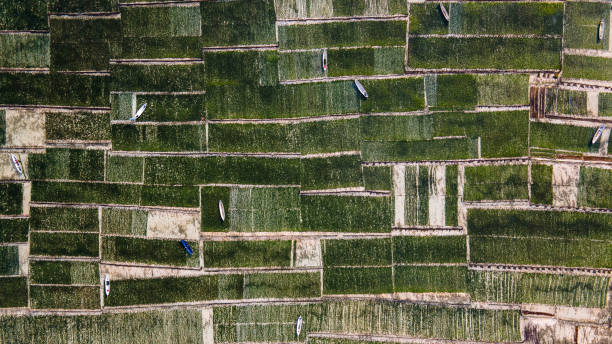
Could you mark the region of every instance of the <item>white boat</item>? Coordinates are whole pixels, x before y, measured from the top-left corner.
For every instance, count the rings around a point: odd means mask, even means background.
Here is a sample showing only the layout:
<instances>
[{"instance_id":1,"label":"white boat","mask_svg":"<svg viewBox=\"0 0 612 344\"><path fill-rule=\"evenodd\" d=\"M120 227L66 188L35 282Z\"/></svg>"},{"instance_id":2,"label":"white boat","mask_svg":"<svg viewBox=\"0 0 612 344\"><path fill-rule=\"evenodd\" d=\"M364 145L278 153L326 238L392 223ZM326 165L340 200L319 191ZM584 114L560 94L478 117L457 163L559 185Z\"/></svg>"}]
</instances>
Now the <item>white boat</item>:
<instances>
[{"instance_id":1,"label":"white boat","mask_svg":"<svg viewBox=\"0 0 612 344\"><path fill-rule=\"evenodd\" d=\"M225 213L224 206L222 200L219 200L218 203L220 217L223 222L225 221Z\"/></svg>"},{"instance_id":2,"label":"white boat","mask_svg":"<svg viewBox=\"0 0 612 344\"><path fill-rule=\"evenodd\" d=\"M442 3L439 4L442 14L447 22L449 22L450 18L449 14L446 9Z\"/></svg>"},{"instance_id":3,"label":"white boat","mask_svg":"<svg viewBox=\"0 0 612 344\"><path fill-rule=\"evenodd\" d=\"M105 288L105 292L106 296L108 296L110 292L110 279L108 274L106 274L105 277L104 284Z\"/></svg>"},{"instance_id":4,"label":"white boat","mask_svg":"<svg viewBox=\"0 0 612 344\"><path fill-rule=\"evenodd\" d=\"M296 327L296 336L299 336L301 332L302 328L302 318L300 315L297 320Z\"/></svg>"},{"instance_id":5,"label":"white boat","mask_svg":"<svg viewBox=\"0 0 612 344\"><path fill-rule=\"evenodd\" d=\"M322 67L324 72L327 72L328 67L327 56L327 50L326 47L323 51L322 58Z\"/></svg>"},{"instance_id":6,"label":"white boat","mask_svg":"<svg viewBox=\"0 0 612 344\"><path fill-rule=\"evenodd\" d=\"M357 88L361 94L364 98L368 98L368 95L364 87L358 80L354 80L354 82Z\"/></svg>"},{"instance_id":7,"label":"white boat","mask_svg":"<svg viewBox=\"0 0 612 344\"><path fill-rule=\"evenodd\" d=\"M596 132L592 139L592 142L590 143L594 144L598 141L602 134L604 129L605 129L605 125L603 125L599 127Z\"/></svg>"},{"instance_id":8,"label":"white boat","mask_svg":"<svg viewBox=\"0 0 612 344\"><path fill-rule=\"evenodd\" d=\"M10 156L11 161L13 165L19 176L20 178L23 174L23 168L21 162L15 155L11 153Z\"/></svg>"},{"instance_id":9,"label":"white boat","mask_svg":"<svg viewBox=\"0 0 612 344\"><path fill-rule=\"evenodd\" d=\"M605 21L602 19L599 24L598 27L598 41L599 41L603 40L604 36L605 25Z\"/></svg>"},{"instance_id":10,"label":"white boat","mask_svg":"<svg viewBox=\"0 0 612 344\"><path fill-rule=\"evenodd\" d=\"M134 116L129 120L134 121L135 121L142 115L146 108L147 104L145 103L140 107Z\"/></svg>"}]
</instances>

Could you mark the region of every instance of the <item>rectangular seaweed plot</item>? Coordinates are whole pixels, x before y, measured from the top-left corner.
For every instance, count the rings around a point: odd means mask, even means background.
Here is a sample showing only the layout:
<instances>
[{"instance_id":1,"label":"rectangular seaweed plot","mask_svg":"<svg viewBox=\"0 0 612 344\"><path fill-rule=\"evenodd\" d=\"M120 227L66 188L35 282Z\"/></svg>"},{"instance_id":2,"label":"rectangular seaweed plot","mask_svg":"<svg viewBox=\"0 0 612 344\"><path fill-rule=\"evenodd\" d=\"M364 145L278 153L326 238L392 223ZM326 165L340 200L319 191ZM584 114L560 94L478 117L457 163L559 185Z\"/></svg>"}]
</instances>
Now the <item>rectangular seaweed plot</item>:
<instances>
[{"instance_id":1,"label":"rectangular seaweed plot","mask_svg":"<svg viewBox=\"0 0 612 344\"><path fill-rule=\"evenodd\" d=\"M268 123L258 124L247 123L243 124L236 124L210 123L208 126L208 143L209 151L216 152L299 152L300 138L299 130L300 124L272 124Z\"/></svg>"},{"instance_id":2,"label":"rectangular seaweed plot","mask_svg":"<svg viewBox=\"0 0 612 344\"><path fill-rule=\"evenodd\" d=\"M404 70L405 46L399 47L360 48L342 49L329 49L328 56L329 63L327 75L331 77L338 76L363 75L403 74Z\"/></svg>"},{"instance_id":3,"label":"rectangular seaweed plot","mask_svg":"<svg viewBox=\"0 0 612 344\"><path fill-rule=\"evenodd\" d=\"M484 106L495 105L528 105L529 78L529 74L477 74L476 78L478 94L478 105Z\"/></svg>"},{"instance_id":4,"label":"rectangular seaweed plot","mask_svg":"<svg viewBox=\"0 0 612 344\"><path fill-rule=\"evenodd\" d=\"M30 300L32 309L100 309L100 286L30 286Z\"/></svg>"},{"instance_id":5,"label":"rectangular seaweed plot","mask_svg":"<svg viewBox=\"0 0 612 344\"><path fill-rule=\"evenodd\" d=\"M23 210L22 208L23 198L23 184L19 183L0 183L0 215L17 215L22 214Z\"/></svg>"},{"instance_id":6,"label":"rectangular seaweed plot","mask_svg":"<svg viewBox=\"0 0 612 344\"><path fill-rule=\"evenodd\" d=\"M101 229L103 234L114 234L135 235L146 236L148 217L148 211L143 210L119 209L115 208L102 208L102 225Z\"/></svg>"},{"instance_id":7,"label":"rectangular seaweed plot","mask_svg":"<svg viewBox=\"0 0 612 344\"><path fill-rule=\"evenodd\" d=\"M424 264L439 263L466 263L467 256L466 249L466 240L465 236L423 237L401 236L397 236L393 238L393 260L395 265L403 264L426 263Z\"/></svg>"},{"instance_id":8,"label":"rectangular seaweed plot","mask_svg":"<svg viewBox=\"0 0 612 344\"><path fill-rule=\"evenodd\" d=\"M244 290L243 299L249 299L294 298L312 298L321 296L321 277L319 272L313 273L253 273L244 275Z\"/></svg>"},{"instance_id":9,"label":"rectangular seaweed plot","mask_svg":"<svg viewBox=\"0 0 612 344\"><path fill-rule=\"evenodd\" d=\"M392 263L392 243L390 238L383 239L354 239L332 240L323 240L322 245L323 263L324 267L361 266L390 266Z\"/></svg>"},{"instance_id":10,"label":"rectangular seaweed plot","mask_svg":"<svg viewBox=\"0 0 612 344\"><path fill-rule=\"evenodd\" d=\"M536 122L530 122L530 144L532 147L543 148L553 150L558 150L569 151L579 153L584 153L589 152L594 153L598 152L601 141L591 145L592 138L596 132L597 128L580 127L576 126L555 124Z\"/></svg>"},{"instance_id":11,"label":"rectangular seaweed plot","mask_svg":"<svg viewBox=\"0 0 612 344\"><path fill-rule=\"evenodd\" d=\"M34 256L60 256L83 257L99 257L99 238L98 234L88 233L56 233L32 232L30 235L30 254Z\"/></svg>"},{"instance_id":12,"label":"rectangular seaweed plot","mask_svg":"<svg viewBox=\"0 0 612 344\"><path fill-rule=\"evenodd\" d=\"M449 292L453 293L462 292L467 292L468 286L468 281L467 277L468 271L467 266L427 266L422 265L418 266L396 266L394 269L394 278L395 292L414 292L418 293L429 292Z\"/></svg>"},{"instance_id":13,"label":"rectangular seaweed plot","mask_svg":"<svg viewBox=\"0 0 612 344\"><path fill-rule=\"evenodd\" d=\"M28 305L28 294L27 277L0 277L0 290L3 290L0 294L0 308L27 307ZM5 339L3 335L3 331L0 331L0 338ZM0 326L3 330L5 326Z\"/></svg>"},{"instance_id":14,"label":"rectangular seaweed plot","mask_svg":"<svg viewBox=\"0 0 612 344\"><path fill-rule=\"evenodd\" d=\"M399 116L360 116L361 134L362 140L375 141L402 141L400 140L413 141L432 139L433 125L433 116L429 115L403 115Z\"/></svg>"},{"instance_id":15,"label":"rectangular seaweed plot","mask_svg":"<svg viewBox=\"0 0 612 344\"><path fill-rule=\"evenodd\" d=\"M263 232L286 231L295 231L300 229L300 205L299 188L292 187L288 188L245 188L239 187L237 188L231 188L226 210L226 218L229 218L229 227L230 231L244 232ZM214 213L215 204L210 204Z\"/></svg>"},{"instance_id":16,"label":"rectangular seaweed plot","mask_svg":"<svg viewBox=\"0 0 612 344\"><path fill-rule=\"evenodd\" d=\"M481 302L488 302L518 304L529 303L558 305L574 307L601 308L606 307L606 298L609 281L609 277L556 274L525 273L511 272L485 271L473 270L468 272L470 282L468 286L472 299Z\"/></svg>"},{"instance_id":17,"label":"rectangular seaweed plot","mask_svg":"<svg viewBox=\"0 0 612 344\"><path fill-rule=\"evenodd\" d=\"M301 159L301 190L328 189L355 187L359 187L363 185L362 171L361 166L361 159L360 155L344 155L335 157L319 158L309 158Z\"/></svg>"},{"instance_id":18,"label":"rectangular seaweed plot","mask_svg":"<svg viewBox=\"0 0 612 344\"><path fill-rule=\"evenodd\" d=\"M45 231L70 231L99 232L98 213L98 208L73 208L33 207L31 209L30 226L32 230Z\"/></svg>"},{"instance_id":19,"label":"rectangular seaweed plot","mask_svg":"<svg viewBox=\"0 0 612 344\"><path fill-rule=\"evenodd\" d=\"M478 103L478 96L477 79L475 75L466 74L460 75L427 75L425 80L427 101L429 108L433 110L471 110L475 108Z\"/></svg>"},{"instance_id":20,"label":"rectangular seaweed plot","mask_svg":"<svg viewBox=\"0 0 612 344\"><path fill-rule=\"evenodd\" d=\"M278 84L278 55L277 51L266 50L262 51L253 50L249 51L204 51L203 56L206 66L207 85L240 84L242 83L257 86L274 86Z\"/></svg>"},{"instance_id":21,"label":"rectangular seaweed plot","mask_svg":"<svg viewBox=\"0 0 612 344\"><path fill-rule=\"evenodd\" d=\"M528 165L493 165L491 166L466 166L465 173L464 200L469 201L494 200L505 200L528 199Z\"/></svg>"},{"instance_id":22,"label":"rectangular seaweed plot","mask_svg":"<svg viewBox=\"0 0 612 344\"><path fill-rule=\"evenodd\" d=\"M32 179L40 179L51 180L55 179L64 180L79 180L100 181L104 180L104 157L105 151L101 150L90 150L68 149L59 148L55 149L50 148L43 154L31 154L28 159L29 175Z\"/></svg>"},{"instance_id":23,"label":"rectangular seaweed plot","mask_svg":"<svg viewBox=\"0 0 612 344\"><path fill-rule=\"evenodd\" d=\"M323 270L323 294L372 294L393 293L392 268L390 267L325 267Z\"/></svg>"},{"instance_id":24,"label":"rectangular seaweed plot","mask_svg":"<svg viewBox=\"0 0 612 344\"><path fill-rule=\"evenodd\" d=\"M263 240L254 241L250 240L247 241L204 241L204 266L208 268L212 267L221 268L244 267L289 267L291 260L292 242L288 240L279 241Z\"/></svg>"},{"instance_id":25,"label":"rectangular seaweed plot","mask_svg":"<svg viewBox=\"0 0 612 344\"><path fill-rule=\"evenodd\" d=\"M203 126L199 124L191 125L193 124L174 125L170 124L155 125L112 124L111 129L111 133L113 150L122 151L155 151L160 152L203 151L205 144L205 135Z\"/></svg>"},{"instance_id":26,"label":"rectangular seaweed plot","mask_svg":"<svg viewBox=\"0 0 612 344\"><path fill-rule=\"evenodd\" d=\"M274 44L276 40L275 28L276 20L274 5L274 1L270 0L240 0L231 2L219 1L204 2L200 4L202 26L201 31L202 35L201 42L204 47L215 46L256 45L269 44Z\"/></svg>"},{"instance_id":27,"label":"rectangular seaweed plot","mask_svg":"<svg viewBox=\"0 0 612 344\"><path fill-rule=\"evenodd\" d=\"M29 219L0 219L0 243L22 243L28 241L29 225Z\"/></svg>"},{"instance_id":28,"label":"rectangular seaweed plot","mask_svg":"<svg viewBox=\"0 0 612 344\"><path fill-rule=\"evenodd\" d=\"M407 225L429 225L429 201L430 177L429 173L430 167L426 166L407 166L405 172L405 194L404 223Z\"/></svg>"},{"instance_id":29,"label":"rectangular seaweed plot","mask_svg":"<svg viewBox=\"0 0 612 344\"><path fill-rule=\"evenodd\" d=\"M582 207L605 208L612 209L612 171L607 169L602 169L591 167L582 166L580 169L580 177L578 185L578 206Z\"/></svg>"},{"instance_id":30,"label":"rectangular seaweed plot","mask_svg":"<svg viewBox=\"0 0 612 344\"><path fill-rule=\"evenodd\" d=\"M563 62L563 75L567 78L573 78L597 80L608 81L612 80L612 58L573 55L565 54Z\"/></svg>"},{"instance_id":31,"label":"rectangular seaweed plot","mask_svg":"<svg viewBox=\"0 0 612 344\"><path fill-rule=\"evenodd\" d=\"M301 197L302 229L306 231L353 232L374 232L385 233L390 231L393 219L391 197L386 196L380 197L352 196L319 196L309 195Z\"/></svg>"},{"instance_id":32,"label":"rectangular seaweed plot","mask_svg":"<svg viewBox=\"0 0 612 344\"><path fill-rule=\"evenodd\" d=\"M292 49L307 49L329 47L374 46L387 46L404 45L406 38L406 20L389 20L387 21L370 21L338 22L304 25L283 25L278 27L279 49L283 50Z\"/></svg>"},{"instance_id":33,"label":"rectangular seaweed plot","mask_svg":"<svg viewBox=\"0 0 612 344\"><path fill-rule=\"evenodd\" d=\"M608 50L609 38L609 30L604 30L604 35L603 39L599 40L598 35L599 24L602 19L606 28L610 26L609 17L610 5L604 2L600 3L590 3L570 2L565 5L565 22L564 45L567 48Z\"/></svg>"},{"instance_id":34,"label":"rectangular seaweed plot","mask_svg":"<svg viewBox=\"0 0 612 344\"><path fill-rule=\"evenodd\" d=\"M99 113L80 112L76 113L45 113L45 136L47 140L76 140L95 141L110 140L110 117L108 113Z\"/></svg>"},{"instance_id":35,"label":"rectangular seaweed plot","mask_svg":"<svg viewBox=\"0 0 612 344\"><path fill-rule=\"evenodd\" d=\"M445 201L445 226L458 226L458 165L446 165L446 171L445 169L446 179L446 193L444 203Z\"/></svg>"},{"instance_id":36,"label":"rectangular seaweed plot","mask_svg":"<svg viewBox=\"0 0 612 344\"><path fill-rule=\"evenodd\" d=\"M114 155L107 155L106 160L106 181L113 182L128 182L139 183L143 182L144 157L138 157Z\"/></svg>"},{"instance_id":37,"label":"rectangular seaweed plot","mask_svg":"<svg viewBox=\"0 0 612 344\"><path fill-rule=\"evenodd\" d=\"M604 116L608 117L612 116L612 93L605 93L601 92L603 93L599 93L598 106L599 107L598 112L598 116ZM0 141L1 143L1 138Z\"/></svg>"},{"instance_id":38,"label":"rectangular seaweed plot","mask_svg":"<svg viewBox=\"0 0 612 344\"><path fill-rule=\"evenodd\" d=\"M530 202L538 204L548 204L552 205L553 201L553 188L552 181L553 167L549 165L532 164L531 169L531 189Z\"/></svg>"},{"instance_id":39,"label":"rectangular seaweed plot","mask_svg":"<svg viewBox=\"0 0 612 344\"><path fill-rule=\"evenodd\" d=\"M4 33L0 35L0 67L7 68L45 68L49 67L50 54L49 49L49 34L27 33Z\"/></svg>"},{"instance_id":40,"label":"rectangular seaweed plot","mask_svg":"<svg viewBox=\"0 0 612 344\"><path fill-rule=\"evenodd\" d=\"M95 262L65 261L30 261L30 275L31 283L38 284L87 284L96 286L100 283L99 264Z\"/></svg>"},{"instance_id":41,"label":"rectangular seaweed plot","mask_svg":"<svg viewBox=\"0 0 612 344\"><path fill-rule=\"evenodd\" d=\"M557 38L514 38L480 37L461 38L451 37L411 37L408 43L410 47L409 51L408 64L409 69L440 69L444 68L457 69L494 69L505 70L512 69L559 70L561 66L560 54L561 40Z\"/></svg>"},{"instance_id":42,"label":"rectangular seaweed plot","mask_svg":"<svg viewBox=\"0 0 612 344\"><path fill-rule=\"evenodd\" d=\"M152 65L140 64L113 64L110 66L111 78L111 86L114 91L137 91L142 92L169 91L197 91L205 89L205 67L204 63L198 62L193 63L175 64L164 63Z\"/></svg>"},{"instance_id":43,"label":"rectangular seaweed plot","mask_svg":"<svg viewBox=\"0 0 612 344\"><path fill-rule=\"evenodd\" d=\"M0 246L0 275L19 275L19 246Z\"/></svg>"},{"instance_id":44,"label":"rectangular seaweed plot","mask_svg":"<svg viewBox=\"0 0 612 344\"><path fill-rule=\"evenodd\" d=\"M450 138L448 139L413 141L388 141L384 142L366 141L362 142L362 153L364 161L373 162L404 161L454 160L478 158L478 140L469 138Z\"/></svg>"},{"instance_id":45,"label":"rectangular seaweed plot","mask_svg":"<svg viewBox=\"0 0 612 344\"><path fill-rule=\"evenodd\" d=\"M199 246L197 242L187 241L193 251L192 257L186 253L179 240L168 240L137 238L123 237L113 237L107 236L102 239L102 260L107 261L120 262L141 263L153 265L178 266L199 267Z\"/></svg>"},{"instance_id":46,"label":"rectangular seaweed plot","mask_svg":"<svg viewBox=\"0 0 612 344\"><path fill-rule=\"evenodd\" d=\"M48 30L47 7L47 1L31 0L27 0L23 1L13 2L11 1L3 2L0 6L0 30Z\"/></svg>"},{"instance_id":47,"label":"rectangular seaweed plot","mask_svg":"<svg viewBox=\"0 0 612 344\"><path fill-rule=\"evenodd\" d=\"M361 100L359 112L365 113L384 112L402 112L423 110L425 107L424 82L422 77L407 77L402 79L363 80L361 83L368 93L370 97L366 100ZM351 82L352 90L357 94L357 89L353 81Z\"/></svg>"},{"instance_id":48,"label":"rectangular seaweed plot","mask_svg":"<svg viewBox=\"0 0 612 344\"><path fill-rule=\"evenodd\" d=\"M179 122L188 121L201 121L205 116L205 94L170 95L148 94L135 94L137 107L145 103L147 104L146 110L138 120L148 122L158 122L175 121ZM131 118L131 99L129 105L129 115Z\"/></svg>"},{"instance_id":49,"label":"rectangular seaweed plot","mask_svg":"<svg viewBox=\"0 0 612 344\"><path fill-rule=\"evenodd\" d=\"M32 202L79 203L112 204L123 204L138 205L140 202L141 185L102 183L53 182L32 182Z\"/></svg>"},{"instance_id":50,"label":"rectangular seaweed plot","mask_svg":"<svg viewBox=\"0 0 612 344\"><path fill-rule=\"evenodd\" d=\"M97 0L84 2L72 0L50 0L49 3L49 12L70 13L76 13L99 12L117 12L119 0Z\"/></svg>"},{"instance_id":51,"label":"rectangular seaweed plot","mask_svg":"<svg viewBox=\"0 0 612 344\"><path fill-rule=\"evenodd\" d=\"M392 177L392 172L391 167L387 166L370 166L366 165L362 167L363 171L364 186L366 190L372 190L391 191L393 190Z\"/></svg>"}]
</instances>

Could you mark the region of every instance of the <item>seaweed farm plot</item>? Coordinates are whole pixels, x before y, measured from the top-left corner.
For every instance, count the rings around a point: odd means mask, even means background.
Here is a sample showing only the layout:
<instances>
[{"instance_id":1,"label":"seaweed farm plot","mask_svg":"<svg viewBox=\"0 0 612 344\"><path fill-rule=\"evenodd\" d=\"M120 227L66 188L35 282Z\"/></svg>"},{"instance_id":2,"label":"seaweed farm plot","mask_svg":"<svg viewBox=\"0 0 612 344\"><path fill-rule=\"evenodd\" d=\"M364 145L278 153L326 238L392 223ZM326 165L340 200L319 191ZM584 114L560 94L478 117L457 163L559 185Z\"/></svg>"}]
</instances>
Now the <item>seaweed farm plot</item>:
<instances>
[{"instance_id":1,"label":"seaweed farm plot","mask_svg":"<svg viewBox=\"0 0 612 344\"><path fill-rule=\"evenodd\" d=\"M612 160L609 147L612 118L612 6L607 0L538 1L272 0L23 0L0 2L0 343L62 344L89 343L255 344L300 343L322 344L431 343L609 343L612 260Z\"/></svg>"}]
</instances>

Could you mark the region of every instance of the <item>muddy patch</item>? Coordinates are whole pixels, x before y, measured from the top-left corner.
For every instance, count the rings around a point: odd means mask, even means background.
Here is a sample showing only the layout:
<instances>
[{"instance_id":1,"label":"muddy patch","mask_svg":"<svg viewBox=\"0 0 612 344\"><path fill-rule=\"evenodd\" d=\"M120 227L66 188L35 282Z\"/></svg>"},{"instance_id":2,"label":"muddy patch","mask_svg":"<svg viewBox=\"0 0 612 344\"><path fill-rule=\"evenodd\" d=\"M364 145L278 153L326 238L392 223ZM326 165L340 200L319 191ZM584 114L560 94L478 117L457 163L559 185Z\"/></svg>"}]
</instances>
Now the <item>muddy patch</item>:
<instances>
[{"instance_id":1,"label":"muddy patch","mask_svg":"<svg viewBox=\"0 0 612 344\"><path fill-rule=\"evenodd\" d=\"M45 141L45 115L35 110L6 110L6 147L44 147Z\"/></svg>"},{"instance_id":2,"label":"muddy patch","mask_svg":"<svg viewBox=\"0 0 612 344\"><path fill-rule=\"evenodd\" d=\"M25 216L30 214L30 205L31 197L32 183L28 182L23 184L23 195L22 208L22 212Z\"/></svg>"},{"instance_id":3,"label":"muddy patch","mask_svg":"<svg viewBox=\"0 0 612 344\"><path fill-rule=\"evenodd\" d=\"M587 112L588 116L598 116L599 100L598 102L599 96L599 92L588 91L587 94L586 104Z\"/></svg>"},{"instance_id":4,"label":"muddy patch","mask_svg":"<svg viewBox=\"0 0 612 344\"><path fill-rule=\"evenodd\" d=\"M441 166L434 166L430 167L429 207L429 226L445 226L445 205L446 181L445 166Z\"/></svg>"},{"instance_id":5,"label":"muddy patch","mask_svg":"<svg viewBox=\"0 0 612 344\"><path fill-rule=\"evenodd\" d=\"M203 344L214 344L214 339L213 316L213 308L203 308L202 311L202 316L203 338Z\"/></svg>"},{"instance_id":6,"label":"muddy patch","mask_svg":"<svg viewBox=\"0 0 612 344\"><path fill-rule=\"evenodd\" d=\"M577 207L578 184L580 173L580 165L556 164L553 167L552 183L553 187L553 206L566 207Z\"/></svg>"},{"instance_id":7,"label":"muddy patch","mask_svg":"<svg viewBox=\"0 0 612 344\"><path fill-rule=\"evenodd\" d=\"M101 278L103 279L105 274L109 274L111 281L111 285L113 280L140 279L146 279L166 277L188 277L201 275L201 272L197 270L193 270L170 268L132 267L134 266L123 266L100 264L100 268Z\"/></svg>"},{"instance_id":8,"label":"muddy patch","mask_svg":"<svg viewBox=\"0 0 612 344\"><path fill-rule=\"evenodd\" d=\"M299 240L296 240L295 253L295 267L321 267L322 265L321 243L319 239L303 239Z\"/></svg>"},{"instance_id":9,"label":"muddy patch","mask_svg":"<svg viewBox=\"0 0 612 344\"><path fill-rule=\"evenodd\" d=\"M200 232L200 218L199 214L164 211L150 211L148 215L147 224L147 237L153 237L166 238L181 239L198 240Z\"/></svg>"},{"instance_id":10,"label":"muddy patch","mask_svg":"<svg viewBox=\"0 0 612 344\"><path fill-rule=\"evenodd\" d=\"M18 248L19 265L20 275L27 276L29 273L29 259L28 261L29 253L29 246L27 245L19 245Z\"/></svg>"},{"instance_id":11,"label":"muddy patch","mask_svg":"<svg viewBox=\"0 0 612 344\"><path fill-rule=\"evenodd\" d=\"M405 165L394 165L392 172L393 187L395 216L394 219L394 225L397 227L403 226L405 223L404 218L405 220L405 192L406 194L405 185Z\"/></svg>"}]
</instances>

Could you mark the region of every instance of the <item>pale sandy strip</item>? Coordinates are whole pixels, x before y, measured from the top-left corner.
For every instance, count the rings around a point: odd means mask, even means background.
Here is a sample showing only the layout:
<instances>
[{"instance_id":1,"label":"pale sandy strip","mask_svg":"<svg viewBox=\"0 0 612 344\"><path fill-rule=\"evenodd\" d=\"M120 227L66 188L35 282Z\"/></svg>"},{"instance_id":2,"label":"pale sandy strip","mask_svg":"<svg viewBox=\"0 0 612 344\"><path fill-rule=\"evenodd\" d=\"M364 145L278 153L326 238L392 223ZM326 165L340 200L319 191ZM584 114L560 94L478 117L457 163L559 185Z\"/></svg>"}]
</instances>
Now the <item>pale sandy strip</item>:
<instances>
[{"instance_id":1,"label":"pale sandy strip","mask_svg":"<svg viewBox=\"0 0 612 344\"><path fill-rule=\"evenodd\" d=\"M199 1L185 1L187 0L179 1L166 0L162 1L142 2L120 3L119 6L122 7L199 7Z\"/></svg>"},{"instance_id":2,"label":"pale sandy strip","mask_svg":"<svg viewBox=\"0 0 612 344\"><path fill-rule=\"evenodd\" d=\"M203 52L212 51L210 52L219 51L254 51L252 50L259 51L272 51L278 49L278 44L266 44L262 45L247 45L225 46L213 46L201 48Z\"/></svg>"},{"instance_id":3,"label":"pale sandy strip","mask_svg":"<svg viewBox=\"0 0 612 344\"><path fill-rule=\"evenodd\" d=\"M534 273L559 274L583 275L600 276L608 276L612 275L612 269L596 268L565 267L557 266L531 265L494 264L483 263L468 263L469 270L488 271L513 272Z\"/></svg>"},{"instance_id":4,"label":"pale sandy strip","mask_svg":"<svg viewBox=\"0 0 612 344\"><path fill-rule=\"evenodd\" d=\"M475 112L489 112L508 111L527 111L531 108L527 105L517 105L513 106L477 106Z\"/></svg>"},{"instance_id":5,"label":"pale sandy strip","mask_svg":"<svg viewBox=\"0 0 612 344\"><path fill-rule=\"evenodd\" d=\"M578 84L591 85L604 88L607 90L612 90L612 81L594 80L584 79L566 78L562 78L562 83L571 83Z\"/></svg>"},{"instance_id":6,"label":"pale sandy strip","mask_svg":"<svg viewBox=\"0 0 612 344\"><path fill-rule=\"evenodd\" d=\"M612 58L612 51L605 50L587 49L577 49L565 48L563 51L564 54L571 55L578 55L594 57Z\"/></svg>"},{"instance_id":7,"label":"pale sandy strip","mask_svg":"<svg viewBox=\"0 0 612 344\"><path fill-rule=\"evenodd\" d=\"M361 114L333 114L331 115L320 116L304 117L287 118L271 119L215 119L206 121L211 124L294 124L310 122L331 121L353 119L361 118Z\"/></svg>"},{"instance_id":8,"label":"pale sandy strip","mask_svg":"<svg viewBox=\"0 0 612 344\"><path fill-rule=\"evenodd\" d=\"M121 13L115 13L99 12L95 14L93 13L84 14L82 13L71 14L67 13L57 14L49 14L48 17L51 20L59 20L57 19L66 20L84 20L107 19L121 19Z\"/></svg>"},{"instance_id":9,"label":"pale sandy strip","mask_svg":"<svg viewBox=\"0 0 612 344\"><path fill-rule=\"evenodd\" d=\"M402 79L415 78L415 75L403 74L387 74L385 75L362 75L348 76L328 77L320 78L302 79L288 80L280 81L279 84L284 85L292 85L308 83L323 82L345 81L354 80L375 80L398 79Z\"/></svg>"},{"instance_id":10,"label":"pale sandy strip","mask_svg":"<svg viewBox=\"0 0 612 344\"><path fill-rule=\"evenodd\" d=\"M305 52L316 52L324 50L322 49L333 50L352 50L368 48L374 49L391 48L404 48L404 45L392 45L390 46L361 46L339 47L334 47L318 48L296 49L285 49L279 50L280 55L281 54L300 53Z\"/></svg>"},{"instance_id":11,"label":"pale sandy strip","mask_svg":"<svg viewBox=\"0 0 612 344\"><path fill-rule=\"evenodd\" d=\"M135 64L158 63L167 63L180 64L190 62L197 62L201 63L203 59L199 58L159 58L157 59L110 59L108 63L115 64Z\"/></svg>"},{"instance_id":12,"label":"pale sandy strip","mask_svg":"<svg viewBox=\"0 0 612 344\"><path fill-rule=\"evenodd\" d=\"M302 159L317 158L340 157L338 156L340 156L361 155L361 151L343 151L341 152L323 153L305 154L301 156Z\"/></svg>"},{"instance_id":13,"label":"pale sandy strip","mask_svg":"<svg viewBox=\"0 0 612 344\"><path fill-rule=\"evenodd\" d=\"M38 207L43 208L47 207L56 208L78 208L82 209L91 208L96 208L100 207L105 208L111 208L131 210L154 210L185 213L198 213L200 212L199 208L170 207L152 206L125 205L117 204L101 204L89 203L77 204L65 203L43 202L31 202L31 207Z\"/></svg>"},{"instance_id":14,"label":"pale sandy strip","mask_svg":"<svg viewBox=\"0 0 612 344\"><path fill-rule=\"evenodd\" d=\"M406 21L410 18L406 15L394 15L390 16L365 16L343 17L321 18L309 18L301 19L299 18L293 19L276 20L277 26L302 25L309 25L325 23L346 22L352 22L375 21Z\"/></svg>"},{"instance_id":15,"label":"pale sandy strip","mask_svg":"<svg viewBox=\"0 0 612 344\"><path fill-rule=\"evenodd\" d=\"M409 38L557 38L561 38L561 35L547 34L549 35L527 34L452 34L409 34Z\"/></svg>"},{"instance_id":16,"label":"pale sandy strip","mask_svg":"<svg viewBox=\"0 0 612 344\"><path fill-rule=\"evenodd\" d=\"M391 191L368 191L364 190L363 191L361 187L359 188L330 189L328 190L310 190L300 191L300 195L305 196L346 196L369 197L391 197Z\"/></svg>"},{"instance_id":17,"label":"pale sandy strip","mask_svg":"<svg viewBox=\"0 0 612 344\"><path fill-rule=\"evenodd\" d=\"M116 156L150 157L176 157L181 156L195 158L211 157L215 156L220 157L249 157L272 158L286 159L289 158L298 158L302 155L295 153L274 152L258 153L231 153L211 152L207 153L203 152L153 152L131 151L116 151L109 152L109 155Z\"/></svg>"}]
</instances>

